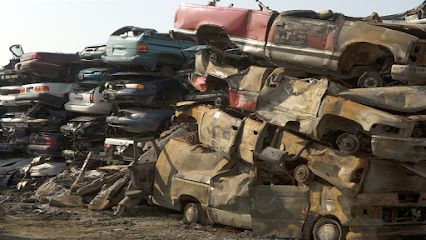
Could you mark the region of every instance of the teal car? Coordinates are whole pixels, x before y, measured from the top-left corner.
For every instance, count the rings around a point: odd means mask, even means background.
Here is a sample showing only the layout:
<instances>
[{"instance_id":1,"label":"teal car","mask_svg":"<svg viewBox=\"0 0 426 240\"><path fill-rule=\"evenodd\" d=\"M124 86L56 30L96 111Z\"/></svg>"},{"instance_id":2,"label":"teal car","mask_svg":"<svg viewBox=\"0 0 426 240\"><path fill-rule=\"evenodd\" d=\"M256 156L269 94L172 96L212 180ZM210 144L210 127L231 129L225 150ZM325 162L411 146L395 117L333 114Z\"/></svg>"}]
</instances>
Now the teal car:
<instances>
[{"instance_id":1,"label":"teal car","mask_svg":"<svg viewBox=\"0 0 426 240\"><path fill-rule=\"evenodd\" d=\"M195 42L184 40L172 39L169 34L159 33L155 29L141 28L130 26L125 26L112 33L107 43L106 51L106 55L102 56L103 61L108 64L138 68L148 71L154 71L159 70L164 71L168 71L181 68L189 60L187 55L182 54L182 50L195 46Z\"/></svg>"},{"instance_id":2,"label":"teal car","mask_svg":"<svg viewBox=\"0 0 426 240\"><path fill-rule=\"evenodd\" d=\"M112 74L118 72L119 70L118 68L112 67L106 67L104 68L90 68L84 69L79 72L77 76L79 82L85 84L83 83L92 84L101 84L106 82L112 79Z\"/></svg>"},{"instance_id":3,"label":"teal car","mask_svg":"<svg viewBox=\"0 0 426 240\"><path fill-rule=\"evenodd\" d=\"M106 51L106 45L104 44L99 44L97 45L93 45L85 47L79 54L81 61L86 62L98 63L102 63L102 56L105 55Z\"/></svg>"}]
</instances>

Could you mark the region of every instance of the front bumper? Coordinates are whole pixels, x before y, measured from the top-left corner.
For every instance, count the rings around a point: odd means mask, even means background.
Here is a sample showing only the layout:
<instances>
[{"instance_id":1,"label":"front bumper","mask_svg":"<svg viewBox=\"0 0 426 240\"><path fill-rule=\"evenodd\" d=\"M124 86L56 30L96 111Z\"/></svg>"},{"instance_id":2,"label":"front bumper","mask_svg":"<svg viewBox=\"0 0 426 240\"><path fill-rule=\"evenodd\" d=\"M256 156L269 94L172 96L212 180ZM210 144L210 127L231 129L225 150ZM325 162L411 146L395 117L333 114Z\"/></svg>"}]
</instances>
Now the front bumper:
<instances>
[{"instance_id":1,"label":"front bumper","mask_svg":"<svg viewBox=\"0 0 426 240\"><path fill-rule=\"evenodd\" d=\"M422 85L426 84L426 66L403 65L402 65L393 65L392 67L391 74L393 79L396 80L406 83L410 85Z\"/></svg>"},{"instance_id":2,"label":"front bumper","mask_svg":"<svg viewBox=\"0 0 426 240\"><path fill-rule=\"evenodd\" d=\"M391 137L379 136L373 135L371 142L372 151L375 156L385 159L390 159L399 161L404 162L408 162L417 163L423 160L426 160L426 139L422 138L407 138Z\"/></svg>"}]
</instances>

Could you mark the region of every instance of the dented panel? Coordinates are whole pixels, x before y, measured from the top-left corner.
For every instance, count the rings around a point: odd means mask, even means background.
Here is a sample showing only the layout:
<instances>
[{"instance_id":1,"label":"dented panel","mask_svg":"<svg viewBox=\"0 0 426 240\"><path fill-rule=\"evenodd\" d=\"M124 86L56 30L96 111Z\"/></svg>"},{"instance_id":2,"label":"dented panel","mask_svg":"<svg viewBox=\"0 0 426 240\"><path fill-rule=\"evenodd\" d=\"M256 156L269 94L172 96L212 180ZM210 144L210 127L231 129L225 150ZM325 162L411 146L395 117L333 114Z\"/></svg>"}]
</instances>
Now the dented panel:
<instances>
[{"instance_id":1,"label":"dented panel","mask_svg":"<svg viewBox=\"0 0 426 240\"><path fill-rule=\"evenodd\" d=\"M307 187L286 186L282 185L271 186L263 185L255 186L250 190L252 205L251 211L252 219L252 229L255 234L264 235L268 235L281 238L285 238L298 239L302 238L302 230L309 211L310 204L309 191Z\"/></svg>"},{"instance_id":2,"label":"dented panel","mask_svg":"<svg viewBox=\"0 0 426 240\"><path fill-rule=\"evenodd\" d=\"M421 161L426 160L426 139L422 138L406 138L390 137L373 135L371 141L372 151L374 155L384 159L391 159L396 160L402 162L406 162L417 163Z\"/></svg>"},{"instance_id":3,"label":"dented panel","mask_svg":"<svg viewBox=\"0 0 426 240\"><path fill-rule=\"evenodd\" d=\"M335 84L331 84L328 92L333 95L347 99L369 106L389 110L407 113L412 113L422 111L426 109L426 86L399 86L387 87L365 88L348 89L339 87Z\"/></svg>"},{"instance_id":4,"label":"dented panel","mask_svg":"<svg viewBox=\"0 0 426 240\"><path fill-rule=\"evenodd\" d=\"M262 90L259 97L258 105L256 112L259 117L271 123L282 127L286 126L288 122L296 122L300 123L300 132L307 134L311 134L314 130L315 123L320 105L328 85L328 80L322 79L305 79L297 80L285 77L283 79L273 80L269 81Z\"/></svg>"},{"instance_id":5,"label":"dented panel","mask_svg":"<svg viewBox=\"0 0 426 240\"><path fill-rule=\"evenodd\" d=\"M224 112L218 109L212 109L211 111L205 112L198 123L198 127L199 135L200 142L210 147L215 150L223 153L229 156L234 149L235 149L236 139L242 125L242 120L235 118Z\"/></svg>"},{"instance_id":6,"label":"dented panel","mask_svg":"<svg viewBox=\"0 0 426 240\"><path fill-rule=\"evenodd\" d=\"M364 158L360 158L355 156L340 156L337 151L325 146L319 144L313 143L307 149L302 152L301 157L308 160L308 167L317 176L329 182L346 194L351 195L357 194L361 190L362 181L365 176L368 165L368 160ZM295 155L308 145L309 141L288 132L284 132L280 144L289 154Z\"/></svg>"},{"instance_id":7,"label":"dented panel","mask_svg":"<svg viewBox=\"0 0 426 240\"><path fill-rule=\"evenodd\" d=\"M153 199L157 204L177 210L181 210L181 206L180 197L185 196L190 196L197 199L201 203L207 205L207 191L209 179L228 166L229 160L224 159L222 155L207 148L200 146L192 145L181 140L172 139L166 145L159 157L155 165L154 182Z\"/></svg>"},{"instance_id":8,"label":"dented panel","mask_svg":"<svg viewBox=\"0 0 426 240\"><path fill-rule=\"evenodd\" d=\"M324 118L324 116L331 115L340 117L354 122L355 123L360 125L364 131L375 133L373 127L380 125L389 126L397 129L397 132L389 132L381 131L376 134L403 136L407 137L411 135L414 127L414 122L404 117L395 115L369 107L352 101L337 97L332 96L328 96L324 98L318 114L319 118ZM318 138L323 134L323 129L327 127L323 125L329 125L329 122L319 122L315 136Z\"/></svg>"},{"instance_id":9,"label":"dented panel","mask_svg":"<svg viewBox=\"0 0 426 240\"><path fill-rule=\"evenodd\" d=\"M263 146L263 142L264 138L268 137L265 132L265 125L257 121L248 118L244 120L244 123L240 142L238 143L237 148L236 155L243 160L248 162L254 165L255 153L259 153Z\"/></svg>"}]
</instances>

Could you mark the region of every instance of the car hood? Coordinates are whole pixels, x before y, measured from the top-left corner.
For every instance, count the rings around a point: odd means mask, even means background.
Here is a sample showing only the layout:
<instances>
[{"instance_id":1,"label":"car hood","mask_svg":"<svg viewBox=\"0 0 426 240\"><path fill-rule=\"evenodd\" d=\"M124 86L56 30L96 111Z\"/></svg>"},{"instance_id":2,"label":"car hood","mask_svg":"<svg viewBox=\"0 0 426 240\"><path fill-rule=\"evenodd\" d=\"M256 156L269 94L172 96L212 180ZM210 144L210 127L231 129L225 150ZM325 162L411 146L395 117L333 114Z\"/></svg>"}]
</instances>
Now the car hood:
<instances>
[{"instance_id":1,"label":"car hood","mask_svg":"<svg viewBox=\"0 0 426 240\"><path fill-rule=\"evenodd\" d=\"M389 23L369 22L369 24L386 28L406 33L417 37L422 39L426 39L426 24L403 24Z\"/></svg>"}]
</instances>

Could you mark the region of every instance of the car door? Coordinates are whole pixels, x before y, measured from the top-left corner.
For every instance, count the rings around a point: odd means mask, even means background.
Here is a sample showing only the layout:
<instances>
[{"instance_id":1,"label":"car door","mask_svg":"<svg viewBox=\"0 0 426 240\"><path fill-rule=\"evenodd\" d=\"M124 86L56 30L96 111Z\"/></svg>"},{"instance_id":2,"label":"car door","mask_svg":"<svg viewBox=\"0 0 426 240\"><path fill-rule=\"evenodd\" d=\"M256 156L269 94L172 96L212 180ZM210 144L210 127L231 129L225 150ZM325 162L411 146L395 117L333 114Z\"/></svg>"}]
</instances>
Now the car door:
<instances>
[{"instance_id":1,"label":"car door","mask_svg":"<svg viewBox=\"0 0 426 240\"><path fill-rule=\"evenodd\" d=\"M325 20L314 18L308 18L307 13L305 17L292 16L288 16L283 12L274 22L269 39L269 54L272 61L282 61L302 67L307 65L313 68L334 68L338 65L336 60L334 63L333 52L335 48L337 32L338 32L338 21L334 20Z\"/></svg>"},{"instance_id":2,"label":"car door","mask_svg":"<svg viewBox=\"0 0 426 240\"><path fill-rule=\"evenodd\" d=\"M249 192L251 204L250 211L251 215L253 232L260 235L269 234L273 234L282 238L297 239L302 239L303 228L309 212L310 206L309 188L303 186L273 185L257 185L251 186Z\"/></svg>"}]
</instances>

